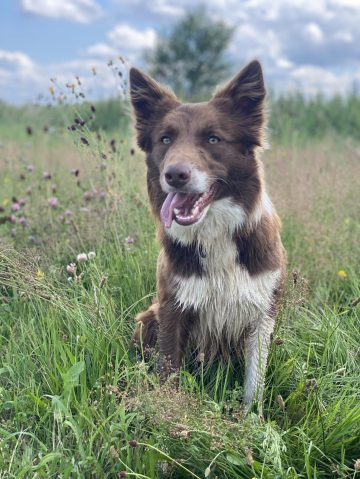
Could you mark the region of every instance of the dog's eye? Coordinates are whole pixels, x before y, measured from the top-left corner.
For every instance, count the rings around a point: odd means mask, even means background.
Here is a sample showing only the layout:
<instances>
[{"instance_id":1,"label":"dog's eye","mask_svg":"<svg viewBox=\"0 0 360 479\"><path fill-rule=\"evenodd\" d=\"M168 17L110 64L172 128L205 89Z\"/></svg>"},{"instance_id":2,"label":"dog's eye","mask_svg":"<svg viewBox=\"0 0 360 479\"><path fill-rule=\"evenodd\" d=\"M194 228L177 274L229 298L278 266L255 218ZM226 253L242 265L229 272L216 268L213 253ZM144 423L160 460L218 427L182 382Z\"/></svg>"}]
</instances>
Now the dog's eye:
<instances>
[{"instance_id":1,"label":"dog's eye","mask_svg":"<svg viewBox=\"0 0 360 479\"><path fill-rule=\"evenodd\" d=\"M167 144L169 144L171 141L169 137L168 137L165 136L161 138L162 143Z\"/></svg>"},{"instance_id":2,"label":"dog's eye","mask_svg":"<svg viewBox=\"0 0 360 479\"><path fill-rule=\"evenodd\" d=\"M215 144L219 142L221 140L215 136L211 136L208 141L209 141L210 144Z\"/></svg>"}]
</instances>

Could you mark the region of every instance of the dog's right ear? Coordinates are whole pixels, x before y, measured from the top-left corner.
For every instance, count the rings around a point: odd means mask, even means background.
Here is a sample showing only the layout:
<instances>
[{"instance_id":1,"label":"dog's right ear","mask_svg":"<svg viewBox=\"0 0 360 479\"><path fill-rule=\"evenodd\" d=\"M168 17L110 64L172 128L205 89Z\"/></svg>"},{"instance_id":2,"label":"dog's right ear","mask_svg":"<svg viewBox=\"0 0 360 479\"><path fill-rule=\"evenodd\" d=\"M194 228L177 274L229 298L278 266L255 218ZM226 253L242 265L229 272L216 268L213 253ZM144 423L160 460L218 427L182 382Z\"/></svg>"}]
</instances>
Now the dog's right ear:
<instances>
[{"instance_id":1,"label":"dog's right ear","mask_svg":"<svg viewBox=\"0 0 360 479\"><path fill-rule=\"evenodd\" d=\"M162 118L166 113L180 105L180 103L173 92L163 87L150 77L133 66L130 70L130 91L131 101L135 111L136 120L137 138L138 143L141 149L148 152L151 148L151 134L156 122Z\"/></svg>"}]
</instances>

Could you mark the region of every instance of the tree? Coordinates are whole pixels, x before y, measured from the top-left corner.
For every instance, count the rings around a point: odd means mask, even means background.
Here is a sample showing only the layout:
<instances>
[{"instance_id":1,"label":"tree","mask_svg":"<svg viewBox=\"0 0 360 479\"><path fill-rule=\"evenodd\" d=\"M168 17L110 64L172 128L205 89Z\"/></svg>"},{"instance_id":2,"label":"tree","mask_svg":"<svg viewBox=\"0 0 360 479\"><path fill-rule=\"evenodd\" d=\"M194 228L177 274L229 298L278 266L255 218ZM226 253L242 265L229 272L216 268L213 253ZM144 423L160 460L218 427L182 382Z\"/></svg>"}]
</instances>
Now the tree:
<instances>
[{"instance_id":1,"label":"tree","mask_svg":"<svg viewBox=\"0 0 360 479\"><path fill-rule=\"evenodd\" d=\"M229 75L230 65L225 59L225 51L234 33L234 28L228 26L224 21L214 20L209 16L203 7L185 14L183 18L168 31L159 36L155 49L147 55L147 60L151 74L156 79L172 87L179 97L191 98L198 97L208 91L215 86Z\"/></svg>"}]
</instances>

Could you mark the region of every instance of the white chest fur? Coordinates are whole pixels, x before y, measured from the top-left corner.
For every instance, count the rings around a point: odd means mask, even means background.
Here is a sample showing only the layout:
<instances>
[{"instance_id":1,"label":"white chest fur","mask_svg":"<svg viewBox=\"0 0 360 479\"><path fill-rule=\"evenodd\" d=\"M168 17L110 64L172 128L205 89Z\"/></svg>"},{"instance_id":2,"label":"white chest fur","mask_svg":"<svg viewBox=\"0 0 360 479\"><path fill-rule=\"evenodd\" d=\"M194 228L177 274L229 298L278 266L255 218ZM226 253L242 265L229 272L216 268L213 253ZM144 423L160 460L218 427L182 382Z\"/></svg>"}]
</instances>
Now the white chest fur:
<instances>
[{"instance_id":1,"label":"white chest fur","mask_svg":"<svg viewBox=\"0 0 360 479\"><path fill-rule=\"evenodd\" d=\"M267 271L252 277L245 268L236 261L237 253L235 244L232 240L232 236L236 229L244 225L245 221L249 220L241 206L232 204L230 198L214 203L201 223L190 227L183 227L174 223L170 230L169 234L183 243L188 244L196 240L201 245L205 254L200 260L204 271L203 278L193 276L187 279L177 276L173 278L178 304L180 308L192 307L197 313L199 321L196 331L198 345L205 344L210 340L225 338L229 341L238 339L246 326L258 321L260 317L266 315L270 308L273 292L276 287L280 277L280 271Z\"/></svg>"}]
</instances>

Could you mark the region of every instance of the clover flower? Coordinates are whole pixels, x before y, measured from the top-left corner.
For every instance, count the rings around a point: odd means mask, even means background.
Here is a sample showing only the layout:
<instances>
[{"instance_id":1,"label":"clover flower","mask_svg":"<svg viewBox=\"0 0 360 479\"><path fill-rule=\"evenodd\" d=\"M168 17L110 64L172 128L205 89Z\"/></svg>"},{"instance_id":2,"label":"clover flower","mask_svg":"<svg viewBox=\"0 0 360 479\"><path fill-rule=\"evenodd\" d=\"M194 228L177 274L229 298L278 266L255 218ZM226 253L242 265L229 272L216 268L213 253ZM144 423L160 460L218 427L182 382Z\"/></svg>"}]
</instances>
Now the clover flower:
<instances>
[{"instance_id":1,"label":"clover flower","mask_svg":"<svg viewBox=\"0 0 360 479\"><path fill-rule=\"evenodd\" d=\"M67 216L73 216L73 212L72 211L67 209L68 210L65 210L64 214Z\"/></svg>"},{"instance_id":2,"label":"clover flower","mask_svg":"<svg viewBox=\"0 0 360 479\"><path fill-rule=\"evenodd\" d=\"M80 264L80 262L84 262L87 261L88 258L86 254L85 253L81 253L77 255L77 260Z\"/></svg>"},{"instance_id":3,"label":"clover flower","mask_svg":"<svg viewBox=\"0 0 360 479\"><path fill-rule=\"evenodd\" d=\"M344 270L340 270L339 272L338 270L338 276L341 278L346 278L347 276L346 272Z\"/></svg>"},{"instance_id":4,"label":"clover flower","mask_svg":"<svg viewBox=\"0 0 360 479\"><path fill-rule=\"evenodd\" d=\"M26 222L26 218L23 216L19 218L18 222L21 224L27 223Z\"/></svg>"},{"instance_id":5,"label":"clover flower","mask_svg":"<svg viewBox=\"0 0 360 479\"><path fill-rule=\"evenodd\" d=\"M96 257L96 253L93 251L92 251L88 253L88 258L90 259L94 259Z\"/></svg>"},{"instance_id":6,"label":"clover flower","mask_svg":"<svg viewBox=\"0 0 360 479\"><path fill-rule=\"evenodd\" d=\"M134 242L134 238L129 236L129 237L126 238L125 241L127 244L133 243Z\"/></svg>"},{"instance_id":7,"label":"clover flower","mask_svg":"<svg viewBox=\"0 0 360 479\"><path fill-rule=\"evenodd\" d=\"M33 165L29 165L27 168L27 169L29 172L34 170L34 166Z\"/></svg>"},{"instance_id":8,"label":"clover flower","mask_svg":"<svg viewBox=\"0 0 360 479\"><path fill-rule=\"evenodd\" d=\"M75 263L70 263L70 265L66 265L68 266L66 268L69 273L71 273L75 274L77 269L77 267Z\"/></svg>"},{"instance_id":9,"label":"clover flower","mask_svg":"<svg viewBox=\"0 0 360 479\"><path fill-rule=\"evenodd\" d=\"M20 205L18 203L14 203L12 206L12 211L18 211L20 209Z\"/></svg>"}]
</instances>

